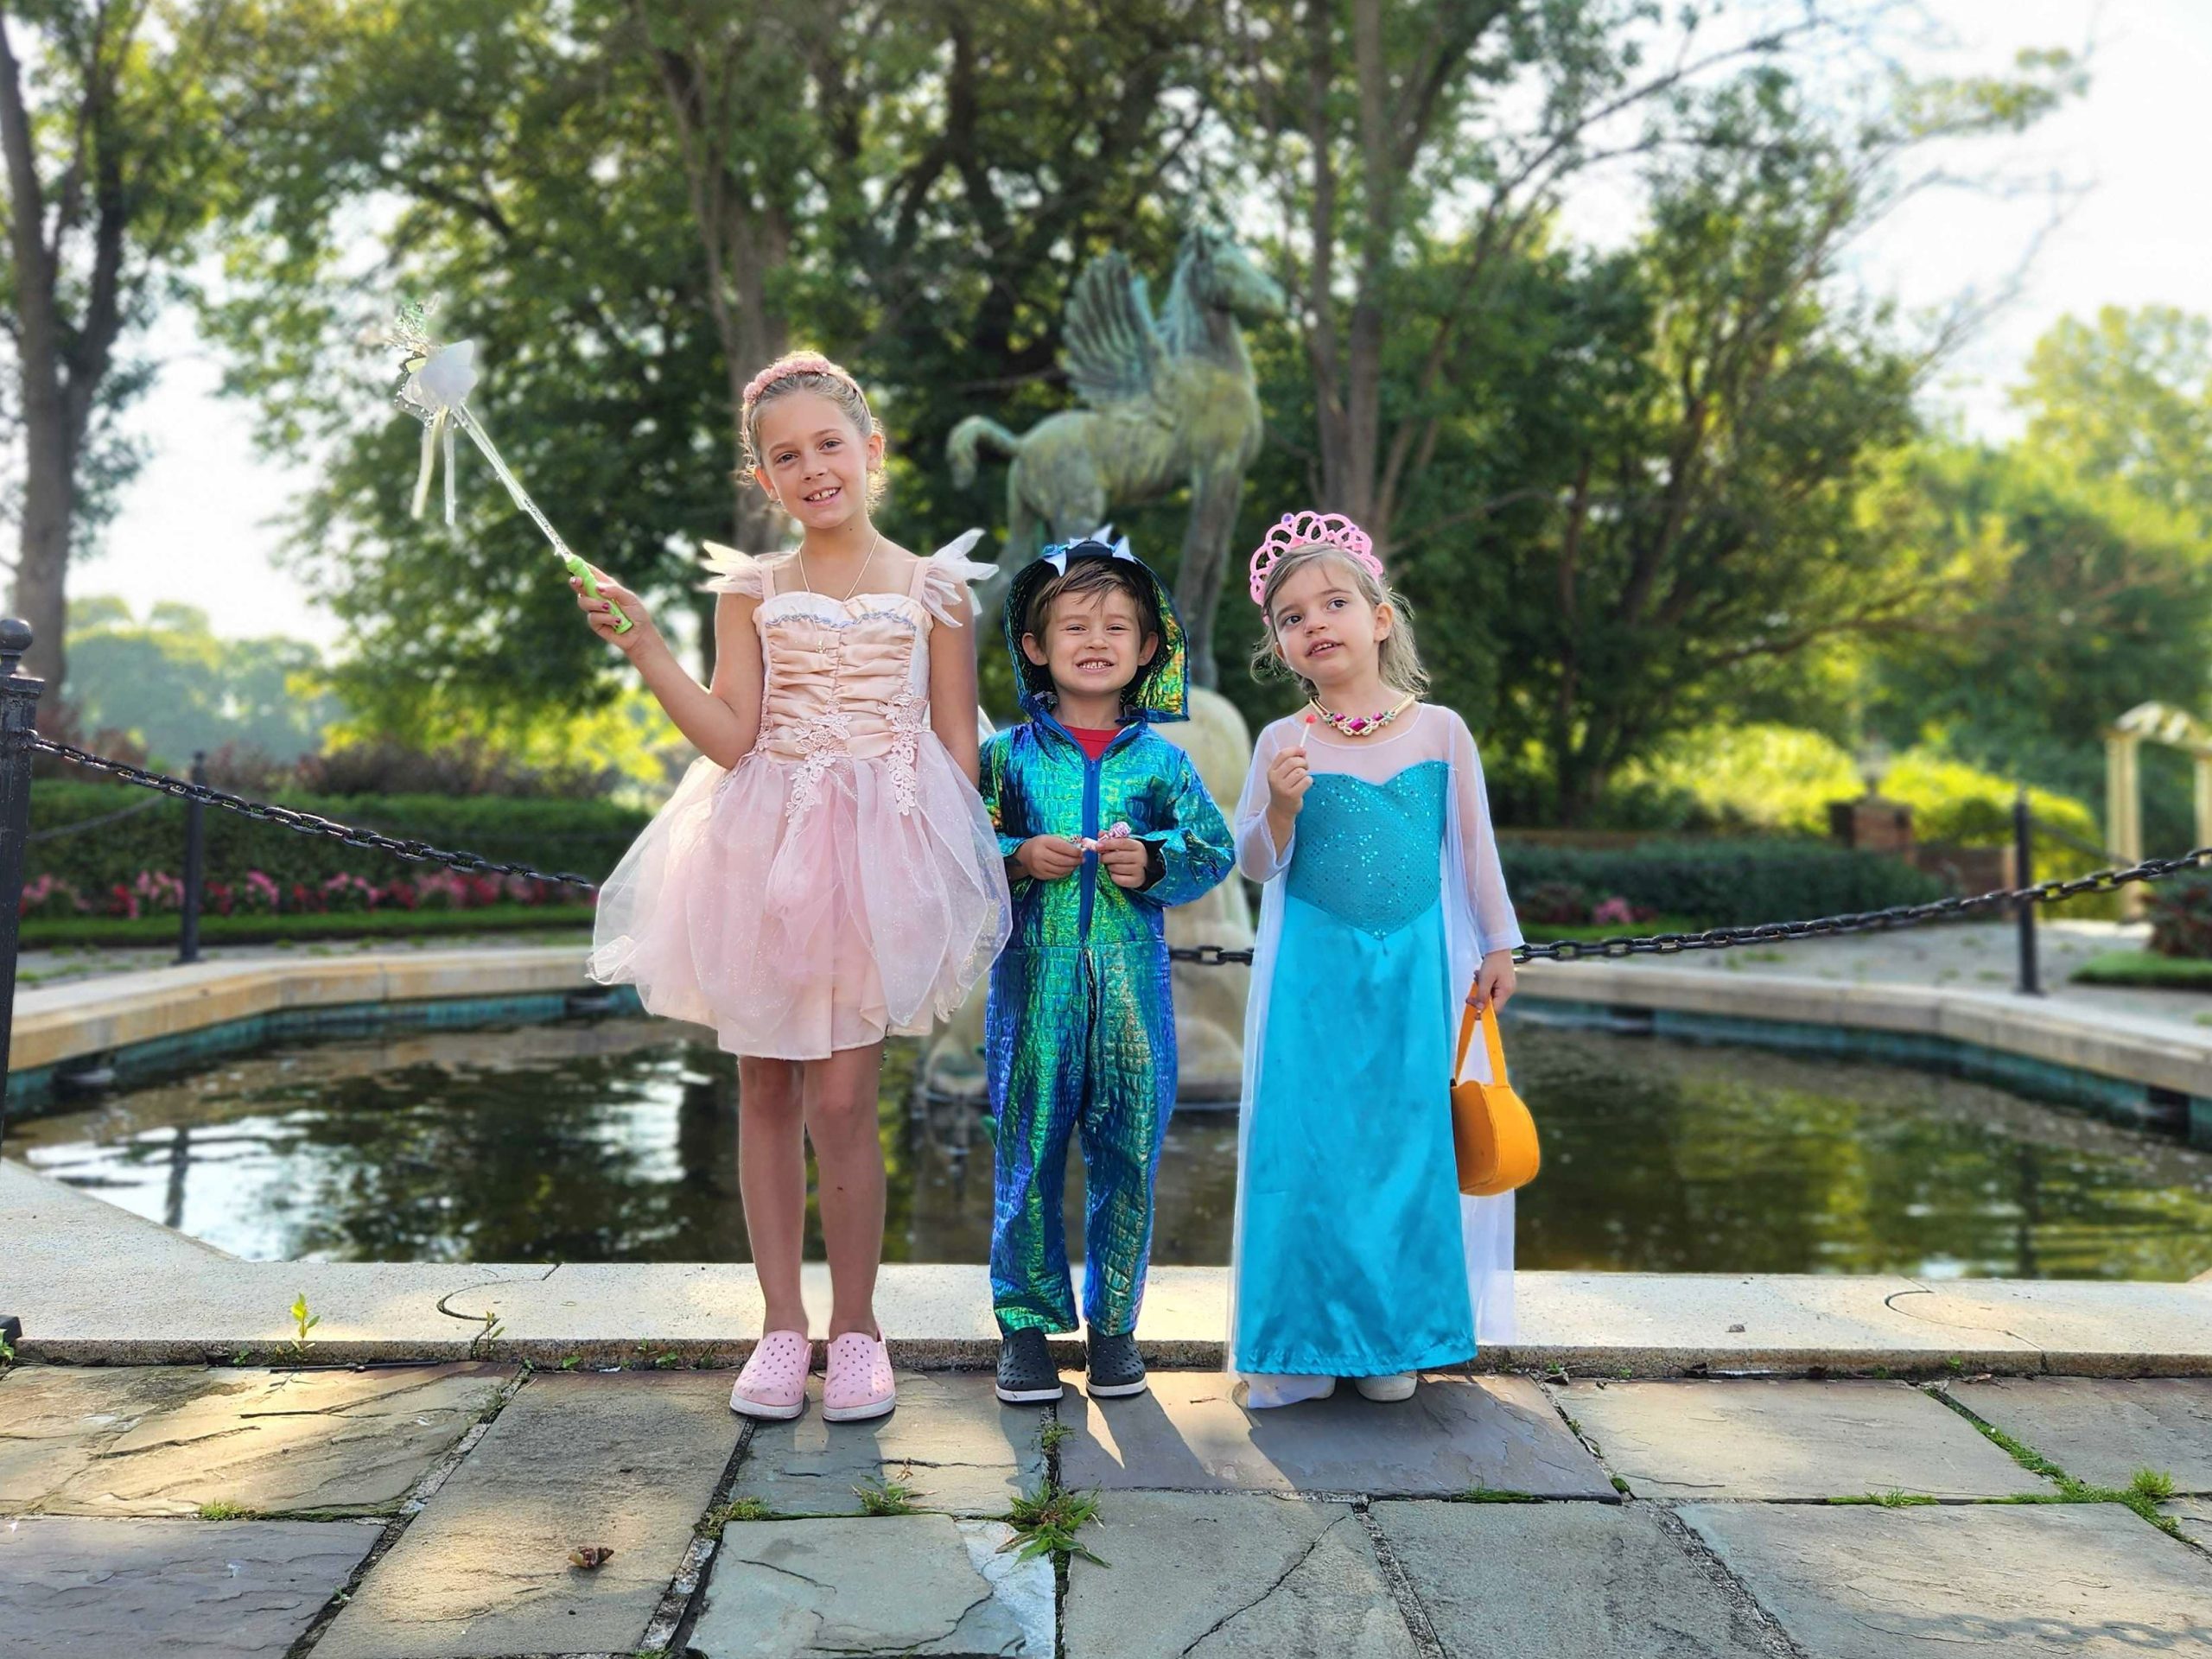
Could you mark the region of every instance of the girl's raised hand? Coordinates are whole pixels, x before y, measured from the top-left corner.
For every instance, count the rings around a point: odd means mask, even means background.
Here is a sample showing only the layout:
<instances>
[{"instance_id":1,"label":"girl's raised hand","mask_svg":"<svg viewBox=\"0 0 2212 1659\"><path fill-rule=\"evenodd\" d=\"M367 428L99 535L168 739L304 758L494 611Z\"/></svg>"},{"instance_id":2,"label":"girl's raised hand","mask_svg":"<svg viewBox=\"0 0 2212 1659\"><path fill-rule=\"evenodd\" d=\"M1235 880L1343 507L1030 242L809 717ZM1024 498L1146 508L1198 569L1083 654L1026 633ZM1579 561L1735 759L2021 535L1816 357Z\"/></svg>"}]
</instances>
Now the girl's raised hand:
<instances>
[{"instance_id":1,"label":"girl's raised hand","mask_svg":"<svg viewBox=\"0 0 2212 1659\"><path fill-rule=\"evenodd\" d=\"M1309 760L1302 747L1281 749L1269 764L1268 773L1271 811L1286 819L1295 817L1302 808L1302 800L1312 782Z\"/></svg>"},{"instance_id":2,"label":"girl's raised hand","mask_svg":"<svg viewBox=\"0 0 2212 1659\"><path fill-rule=\"evenodd\" d=\"M593 576L600 592L596 599L585 592L581 579L571 577L569 582L594 632L632 658L650 642L658 645L661 639L640 598L593 565ZM618 604L633 625L626 632L618 633L611 607Z\"/></svg>"},{"instance_id":3,"label":"girl's raised hand","mask_svg":"<svg viewBox=\"0 0 2212 1659\"><path fill-rule=\"evenodd\" d=\"M1517 977L1510 950L1502 950L1488 953L1480 963L1473 990L1467 1001L1478 1014L1491 1008L1501 1010L1517 989Z\"/></svg>"}]
</instances>

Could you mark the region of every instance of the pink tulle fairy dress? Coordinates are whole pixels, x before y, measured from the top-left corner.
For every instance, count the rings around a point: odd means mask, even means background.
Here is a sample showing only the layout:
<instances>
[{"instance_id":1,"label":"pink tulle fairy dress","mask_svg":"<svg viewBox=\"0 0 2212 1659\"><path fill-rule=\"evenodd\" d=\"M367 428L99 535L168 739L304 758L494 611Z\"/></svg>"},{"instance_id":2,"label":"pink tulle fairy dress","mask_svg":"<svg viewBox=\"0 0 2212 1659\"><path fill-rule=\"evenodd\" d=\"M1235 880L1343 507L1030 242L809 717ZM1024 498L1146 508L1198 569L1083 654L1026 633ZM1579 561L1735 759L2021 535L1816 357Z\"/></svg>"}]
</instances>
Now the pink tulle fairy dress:
<instances>
[{"instance_id":1,"label":"pink tulle fairy dress","mask_svg":"<svg viewBox=\"0 0 2212 1659\"><path fill-rule=\"evenodd\" d=\"M709 544L710 591L754 596L765 665L764 709L756 747L730 771L700 759L602 887L588 970L600 982L634 982L648 1012L713 1027L723 1049L741 1055L814 1060L891 1035L920 1035L960 1005L1007 937L1010 908L1001 853L980 798L929 725L929 648L932 626L959 627L954 608L964 587L991 570L964 557L981 533L973 531L918 563L904 592L862 592L843 601L800 588L791 559L759 560Z\"/></svg>"}]
</instances>

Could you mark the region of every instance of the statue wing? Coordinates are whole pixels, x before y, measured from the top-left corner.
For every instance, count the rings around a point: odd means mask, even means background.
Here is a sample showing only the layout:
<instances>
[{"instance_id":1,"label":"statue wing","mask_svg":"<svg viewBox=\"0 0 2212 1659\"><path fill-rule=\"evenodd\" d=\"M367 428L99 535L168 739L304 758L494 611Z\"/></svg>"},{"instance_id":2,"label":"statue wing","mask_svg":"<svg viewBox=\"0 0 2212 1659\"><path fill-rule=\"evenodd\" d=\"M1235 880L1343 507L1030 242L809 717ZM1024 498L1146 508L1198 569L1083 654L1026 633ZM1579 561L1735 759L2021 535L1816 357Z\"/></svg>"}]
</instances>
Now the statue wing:
<instances>
[{"instance_id":1,"label":"statue wing","mask_svg":"<svg viewBox=\"0 0 2212 1659\"><path fill-rule=\"evenodd\" d=\"M1112 250L1094 258L1078 276L1065 318L1064 332L1065 361L1071 382L1084 401L1097 409L1147 397L1165 350L1154 323L1144 280L1133 272L1122 253Z\"/></svg>"}]
</instances>

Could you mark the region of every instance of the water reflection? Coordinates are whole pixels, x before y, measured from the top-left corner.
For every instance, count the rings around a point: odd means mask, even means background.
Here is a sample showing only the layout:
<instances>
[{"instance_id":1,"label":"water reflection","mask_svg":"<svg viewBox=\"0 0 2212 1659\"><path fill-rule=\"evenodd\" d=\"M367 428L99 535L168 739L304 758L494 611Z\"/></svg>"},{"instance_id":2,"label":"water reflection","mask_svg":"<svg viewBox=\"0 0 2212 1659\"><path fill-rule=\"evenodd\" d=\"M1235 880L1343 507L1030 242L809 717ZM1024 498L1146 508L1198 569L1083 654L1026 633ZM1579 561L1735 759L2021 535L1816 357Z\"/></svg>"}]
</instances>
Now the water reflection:
<instances>
[{"instance_id":1,"label":"water reflection","mask_svg":"<svg viewBox=\"0 0 2212 1659\"><path fill-rule=\"evenodd\" d=\"M641 1020L296 1045L9 1130L10 1152L46 1172L247 1258L465 1261L744 1260L747 1254L734 1173L734 1070L728 1058ZM1898 1070L1583 1031L1524 1027L1516 1035L1516 1075L1546 1134L1545 1174L1521 1199L1520 1261L1532 1268L2180 1279L2212 1267L2212 1156L1986 1087ZM973 1110L912 1101L912 1046L896 1046L886 1066L880 1124L891 1180L887 1258L915 1262L983 1260L990 1221L990 1139ZM1163 1160L1156 1261L1190 1264L1226 1260L1234 1203L1235 1114L1188 1111L1174 1120ZM1080 1239L1080 1168L1069 1186L1070 1236Z\"/></svg>"}]
</instances>

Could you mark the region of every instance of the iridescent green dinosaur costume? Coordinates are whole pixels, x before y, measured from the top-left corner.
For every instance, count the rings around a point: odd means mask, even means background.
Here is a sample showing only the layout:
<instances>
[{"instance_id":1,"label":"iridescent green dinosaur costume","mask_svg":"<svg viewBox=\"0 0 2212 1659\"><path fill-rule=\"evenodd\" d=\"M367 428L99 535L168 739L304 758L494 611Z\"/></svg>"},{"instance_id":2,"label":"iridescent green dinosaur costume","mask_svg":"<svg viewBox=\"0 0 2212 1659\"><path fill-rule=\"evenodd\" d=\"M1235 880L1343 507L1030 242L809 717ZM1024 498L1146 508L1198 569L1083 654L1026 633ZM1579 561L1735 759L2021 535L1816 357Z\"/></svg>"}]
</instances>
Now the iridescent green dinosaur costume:
<instances>
[{"instance_id":1,"label":"iridescent green dinosaur costume","mask_svg":"<svg viewBox=\"0 0 2212 1659\"><path fill-rule=\"evenodd\" d=\"M1135 1325L1151 1242L1154 1171L1177 1087L1176 1033L1162 912L1204 894L1228 874L1233 853L1226 824L1185 753L1150 729L1152 721L1187 719L1187 669L1184 633L1165 587L1121 544L1091 541L1053 547L1015 576L1003 615L1027 720L993 736L982 747L981 789L1008 856L1033 835L1094 839L1118 821L1156 850L1154 880L1138 890L1116 886L1091 852L1072 875L1050 883L1014 875L1013 935L992 972L985 1045L997 1128L995 1197L991 1265L995 1311L1001 1330L1074 1331L1076 1313L1062 1218L1069 1135L1081 1134L1087 1199L1084 1318L1095 1336L1126 1335ZM1158 651L1123 695L1126 723L1095 763L1053 715L1051 680L1020 652L1021 623L1039 586L1080 557L1125 558L1151 583L1164 626Z\"/></svg>"}]
</instances>

